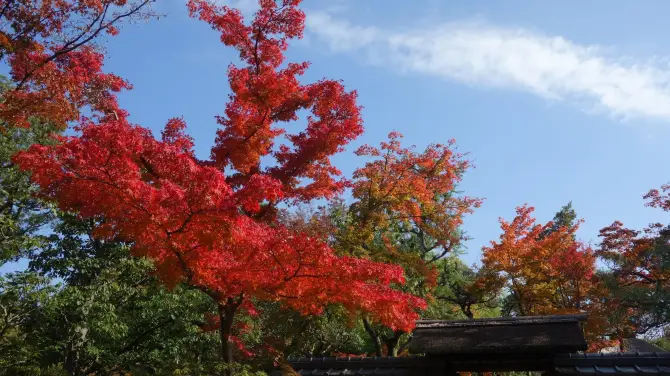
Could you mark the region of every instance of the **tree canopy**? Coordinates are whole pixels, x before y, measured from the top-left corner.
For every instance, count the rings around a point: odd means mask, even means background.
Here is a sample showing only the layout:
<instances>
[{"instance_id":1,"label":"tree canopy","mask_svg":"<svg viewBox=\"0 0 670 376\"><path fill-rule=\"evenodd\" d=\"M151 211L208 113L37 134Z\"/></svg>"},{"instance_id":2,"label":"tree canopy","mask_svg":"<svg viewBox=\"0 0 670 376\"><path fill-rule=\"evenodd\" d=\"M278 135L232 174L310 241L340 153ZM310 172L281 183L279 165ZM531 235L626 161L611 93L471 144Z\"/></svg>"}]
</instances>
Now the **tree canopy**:
<instances>
[{"instance_id":1,"label":"tree canopy","mask_svg":"<svg viewBox=\"0 0 670 376\"><path fill-rule=\"evenodd\" d=\"M10 72L0 83L0 263L27 260L27 269L0 276L0 375L258 375L278 367L289 373L285 360L288 356L406 355L416 319L472 319L481 317L589 313L585 331L592 351L627 337L664 330L670 318L670 223L655 223L642 230L626 228L619 220L600 230L600 244L591 246L577 235L582 221L570 202L549 221L535 219L532 205L519 206L513 219L500 219L501 236L482 249L481 263L469 266L462 259L468 237L462 224L485 202L462 191L460 185L474 166L452 139L417 148L403 144L401 134L393 131L378 146L364 145L354 151L360 164L349 177L333 161L365 131L357 93L333 78L307 82L308 62L290 62L285 58L290 44L304 35L305 19L300 0L259 0L259 10L247 21L241 11L209 0L189 0L186 5L192 18L209 25L224 46L236 52L240 62L228 66L229 98L214 122L218 128L208 159L199 159L183 118L168 119L159 138L142 125L134 124L115 96L132 85L121 77L104 71L103 35L116 36L123 24L158 18L149 1L104 0L0 1L0 55ZM646 193L647 206L670 212L670 184Z\"/></svg>"}]
</instances>

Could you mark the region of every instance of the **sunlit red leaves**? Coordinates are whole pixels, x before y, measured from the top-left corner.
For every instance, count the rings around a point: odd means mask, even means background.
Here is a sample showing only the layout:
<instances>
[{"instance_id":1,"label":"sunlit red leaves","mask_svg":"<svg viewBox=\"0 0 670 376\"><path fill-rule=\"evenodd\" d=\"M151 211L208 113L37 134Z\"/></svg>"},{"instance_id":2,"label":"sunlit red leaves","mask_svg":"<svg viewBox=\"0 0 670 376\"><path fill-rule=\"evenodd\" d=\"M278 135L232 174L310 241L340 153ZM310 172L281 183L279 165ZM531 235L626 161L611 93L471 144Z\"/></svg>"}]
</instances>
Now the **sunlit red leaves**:
<instances>
[{"instance_id":1,"label":"sunlit red leaves","mask_svg":"<svg viewBox=\"0 0 670 376\"><path fill-rule=\"evenodd\" d=\"M584 247L580 244L575 244L565 248L562 252L555 252L550 258L549 262L551 269L564 278L572 281L583 280L587 281L591 279L594 274L595 256L592 250Z\"/></svg>"},{"instance_id":2,"label":"sunlit red leaves","mask_svg":"<svg viewBox=\"0 0 670 376\"><path fill-rule=\"evenodd\" d=\"M3 96L4 102L0 104L0 117L8 122L17 126L28 126L28 118L32 116L48 120L65 128L69 122L79 119L81 109L87 107L100 116L124 116L124 112L118 108L114 93L131 87L128 83L115 75L102 73L103 55L88 45L77 51L70 52L45 63L51 52L21 51L11 56L9 62L13 81L20 83L19 87L8 92ZM29 77L25 82L21 79L25 77Z\"/></svg>"},{"instance_id":3,"label":"sunlit red leaves","mask_svg":"<svg viewBox=\"0 0 670 376\"><path fill-rule=\"evenodd\" d=\"M250 25L245 25L240 10L217 6L211 2L203 0L189 0L188 7L191 15L209 23L213 28L221 33L221 41L226 45L236 48L240 54L240 58L250 66L266 65L272 68L278 68L284 60L283 52L288 48L286 40L303 36L305 14L297 7L302 0L285 0L279 1L279 7L276 0L263 0L259 2L260 8Z\"/></svg>"},{"instance_id":4,"label":"sunlit red leaves","mask_svg":"<svg viewBox=\"0 0 670 376\"><path fill-rule=\"evenodd\" d=\"M174 118L169 120L161 134L163 142L170 144L178 148L181 152L188 153L192 152L194 145L193 139L185 133L186 124L183 118Z\"/></svg>"},{"instance_id":5,"label":"sunlit red leaves","mask_svg":"<svg viewBox=\"0 0 670 376\"><path fill-rule=\"evenodd\" d=\"M212 158L219 167L231 167L244 175L260 171L260 159L271 154L278 164L268 169L268 173L284 185L284 196L288 199L306 201L323 197L329 198L345 189L345 182L338 178L340 171L329 163L329 157L342 150L345 145L362 133L362 122L355 92L347 92L339 81L323 80L313 84L301 84L298 79L308 67L307 63L290 63L284 68L280 68L288 39L302 37L304 13L296 7L299 1L283 1L278 7L275 1L260 1L261 8L250 25L244 24L240 11L226 7L218 7L206 1L192 0L188 5L192 15L206 21L221 33L222 42L237 49L246 65L242 67L229 66L229 81L232 92L223 117L217 118L221 128L217 134L216 144L212 150ZM303 132L291 134L277 124L296 120L300 110L311 111L307 127ZM275 145L276 138L284 134L286 142L280 146ZM310 184L299 185L306 178Z\"/></svg>"},{"instance_id":6,"label":"sunlit red leaves","mask_svg":"<svg viewBox=\"0 0 670 376\"><path fill-rule=\"evenodd\" d=\"M83 128L81 137L63 138L61 144L55 147L35 146L15 159L24 168L30 169L36 182L42 186L45 195L58 201L63 210L78 210L84 217L104 217L106 223L97 230L100 235L134 242L134 253L154 258L159 272L168 285L184 281L208 290L220 297L244 295L261 299L281 300L288 306L305 313L318 313L327 303L342 303L350 309L373 313L391 327L410 328L416 318L415 308L423 306L423 301L393 290L389 285L403 282L402 268L358 259L336 257L328 246L319 239L281 227L258 222L238 211L241 202L264 190L231 190L220 170L197 164L190 154L181 152L181 146L157 141L146 130L119 122L111 122L104 125L93 125ZM347 288L342 288L342 281L347 281Z\"/></svg>"},{"instance_id":7,"label":"sunlit red leaves","mask_svg":"<svg viewBox=\"0 0 670 376\"><path fill-rule=\"evenodd\" d=\"M100 117L121 117L127 115L117 106L115 94L123 89L129 89L130 85L119 77L102 71L103 55L94 45L103 32L113 35L119 32L115 25L127 20L153 16L147 7L148 1L129 2L124 0L94 0L90 1L70 0L38 1L4 0L0 2L0 55L9 67L13 87L3 94L3 101L0 105L0 119L15 126L28 126L28 117L37 117L55 124L64 129L69 123L79 119L84 109Z\"/></svg>"}]
</instances>

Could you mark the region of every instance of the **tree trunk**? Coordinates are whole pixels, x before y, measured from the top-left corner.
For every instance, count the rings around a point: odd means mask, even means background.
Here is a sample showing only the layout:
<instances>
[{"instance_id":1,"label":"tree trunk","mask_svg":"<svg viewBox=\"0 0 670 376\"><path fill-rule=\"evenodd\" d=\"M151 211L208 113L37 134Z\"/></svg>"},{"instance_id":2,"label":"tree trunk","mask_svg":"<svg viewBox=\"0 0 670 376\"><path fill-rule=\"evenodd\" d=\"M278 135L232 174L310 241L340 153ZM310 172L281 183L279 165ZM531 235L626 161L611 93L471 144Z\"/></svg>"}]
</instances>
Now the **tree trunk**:
<instances>
[{"instance_id":1,"label":"tree trunk","mask_svg":"<svg viewBox=\"0 0 670 376\"><path fill-rule=\"evenodd\" d=\"M392 357L397 357L398 353L398 340L394 340L394 338L392 338L386 341L387 351L387 356Z\"/></svg>"},{"instance_id":2,"label":"tree trunk","mask_svg":"<svg viewBox=\"0 0 670 376\"><path fill-rule=\"evenodd\" d=\"M466 316L469 319L474 319L474 315L471 309L471 305L467 304L467 305L462 306L462 311Z\"/></svg>"},{"instance_id":3,"label":"tree trunk","mask_svg":"<svg viewBox=\"0 0 670 376\"><path fill-rule=\"evenodd\" d=\"M364 317L363 320L364 326L366 331L370 336L374 344L375 348L375 355L379 357L383 356L383 351L381 339L372 326L368 319Z\"/></svg>"},{"instance_id":4,"label":"tree trunk","mask_svg":"<svg viewBox=\"0 0 670 376\"><path fill-rule=\"evenodd\" d=\"M68 343L64 365L64 367L68 375L73 376L77 376L81 374L81 366L80 361L81 351L87 340L88 329L85 322L81 325L77 325L72 329L71 338Z\"/></svg>"},{"instance_id":5,"label":"tree trunk","mask_svg":"<svg viewBox=\"0 0 670 376\"><path fill-rule=\"evenodd\" d=\"M233 344L231 339L234 317L238 305L230 297L225 304L218 303L218 307L220 323L220 328L219 330L221 346L220 351L221 359L223 363L230 367L234 361L233 354ZM229 368L224 371L223 376L231 376L233 371Z\"/></svg>"},{"instance_id":6,"label":"tree trunk","mask_svg":"<svg viewBox=\"0 0 670 376\"><path fill-rule=\"evenodd\" d=\"M409 346L413 338L413 336L410 332L410 334L408 337L407 341L406 341L399 347L398 352L400 354L402 354Z\"/></svg>"},{"instance_id":7,"label":"tree trunk","mask_svg":"<svg viewBox=\"0 0 670 376\"><path fill-rule=\"evenodd\" d=\"M82 352L88 340L88 333L89 331L87 319L92 305L97 296L98 290L93 290L93 292L81 306L81 316L84 319L80 322L77 322L71 325L68 330L69 339L65 357L64 367L68 375L73 376L77 376L82 375L85 368L81 363ZM65 321L69 324L66 313L60 313L65 317Z\"/></svg>"},{"instance_id":8,"label":"tree trunk","mask_svg":"<svg viewBox=\"0 0 670 376\"><path fill-rule=\"evenodd\" d=\"M399 343L401 336L405 333L401 331L395 331L393 336L385 340L385 342L387 349L387 355L390 357L397 357L399 348L400 348Z\"/></svg>"},{"instance_id":9,"label":"tree trunk","mask_svg":"<svg viewBox=\"0 0 670 376\"><path fill-rule=\"evenodd\" d=\"M65 357L65 361L63 366L68 376L77 376L78 356L78 352L74 344L74 340L70 340L67 345Z\"/></svg>"}]
</instances>

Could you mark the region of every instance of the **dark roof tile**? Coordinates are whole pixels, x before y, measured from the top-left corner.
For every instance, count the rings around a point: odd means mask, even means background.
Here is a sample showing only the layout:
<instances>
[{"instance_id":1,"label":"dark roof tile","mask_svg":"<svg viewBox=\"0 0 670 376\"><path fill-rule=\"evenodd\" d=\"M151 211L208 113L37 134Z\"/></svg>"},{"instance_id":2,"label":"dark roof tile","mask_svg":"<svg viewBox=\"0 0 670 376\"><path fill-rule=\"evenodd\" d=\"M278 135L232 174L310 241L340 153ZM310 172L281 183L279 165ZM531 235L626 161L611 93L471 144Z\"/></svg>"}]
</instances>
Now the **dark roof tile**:
<instances>
[{"instance_id":1,"label":"dark roof tile","mask_svg":"<svg viewBox=\"0 0 670 376\"><path fill-rule=\"evenodd\" d=\"M612 375L670 375L670 353L638 353L587 354L573 354L558 356L554 359L555 369L555 374L564 376L575 375L589 375L593 374Z\"/></svg>"},{"instance_id":2,"label":"dark roof tile","mask_svg":"<svg viewBox=\"0 0 670 376\"><path fill-rule=\"evenodd\" d=\"M670 353L641 353L578 354L568 354L558 355L553 358L554 375L561 376L610 375L616 376L635 375L665 375L670 376ZM417 356L402 358L329 358L299 359L291 362L300 376L413 376L424 373L426 369L436 358ZM490 362L484 355L476 365L484 368L496 366L495 362ZM460 365L471 366L476 363L469 363L453 358L454 366Z\"/></svg>"},{"instance_id":3,"label":"dark roof tile","mask_svg":"<svg viewBox=\"0 0 670 376\"><path fill-rule=\"evenodd\" d=\"M619 374L635 374L637 371L635 367L629 366L614 366L613 369Z\"/></svg>"},{"instance_id":4,"label":"dark roof tile","mask_svg":"<svg viewBox=\"0 0 670 376\"><path fill-rule=\"evenodd\" d=\"M622 346L625 352L662 352L666 351L666 350L658 346L652 344L642 339L636 338L623 339Z\"/></svg>"},{"instance_id":5,"label":"dark roof tile","mask_svg":"<svg viewBox=\"0 0 670 376\"><path fill-rule=\"evenodd\" d=\"M290 363L301 376L413 376L417 374L417 370L420 370L431 363L431 361L421 356L413 356L409 357L373 357L361 358L357 357L347 358L302 358L289 360Z\"/></svg>"}]
</instances>

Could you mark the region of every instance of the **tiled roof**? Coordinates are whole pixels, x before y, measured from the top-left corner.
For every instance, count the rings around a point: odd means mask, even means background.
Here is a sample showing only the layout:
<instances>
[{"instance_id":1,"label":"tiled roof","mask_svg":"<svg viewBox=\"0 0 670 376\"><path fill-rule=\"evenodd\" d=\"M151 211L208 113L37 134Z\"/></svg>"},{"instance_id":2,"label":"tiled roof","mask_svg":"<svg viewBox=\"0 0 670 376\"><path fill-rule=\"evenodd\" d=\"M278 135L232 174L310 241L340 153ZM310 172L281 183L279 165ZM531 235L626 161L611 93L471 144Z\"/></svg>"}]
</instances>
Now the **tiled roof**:
<instances>
[{"instance_id":1,"label":"tiled roof","mask_svg":"<svg viewBox=\"0 0 670 376\"><path fill-rule=\"evenodd\" d=\"M577 375L581 376L588 375L670 375L670 353L614 353L610 354L573 354L557 356L554 360L555 370L555 374L563 376Z\"/></svg>"},{"instance_id":2,"label":"tiled roof","mask_svg":"<svg viewBox=\"0 0 670 376\"><path fill-rule=\"evenodd\" d=\"M384 357L358 358L303 358L291 360L290 363L298 374L302 376L420 376L445 375L445 363L434 357L420 356L392 358ZM670 353L613 353L611 354L576 354L556 355L553 360L553 373L548 373L558 376L610 375L614 376L635 375L657 375L670 376ZM488 364L486 358L481 357L482 365ZM454 364L455 368L460 371L459 366ZM463 371L474 370L469 367ZM280 372L273 375L279 376Z\"/></svg>"},{"instance_id":3,"label":"tiled roof","mask_svg":"<svg viewBox=\"0 0 670 376\"><path fill-rule=\"evenodd\" d=\"M414 356L410 357L399 357L393 358L389 357L345 358L304 358L294 359L289 361L291 365L298 374L302 376L403 376L426 375L426 370L436 363L422 356Z\"/></svg>"},{"instance_id":4,"label":"tiled roof","mask_svg":"<svg viewBox=\"0 0 670 376\"><path fill-rule=\"evenodd\" d=\"M634 338L623 339L623 352L662 352L666 351L666 350L658 346L652 344L642 339Z\"/></svg>"}]
</instances>

